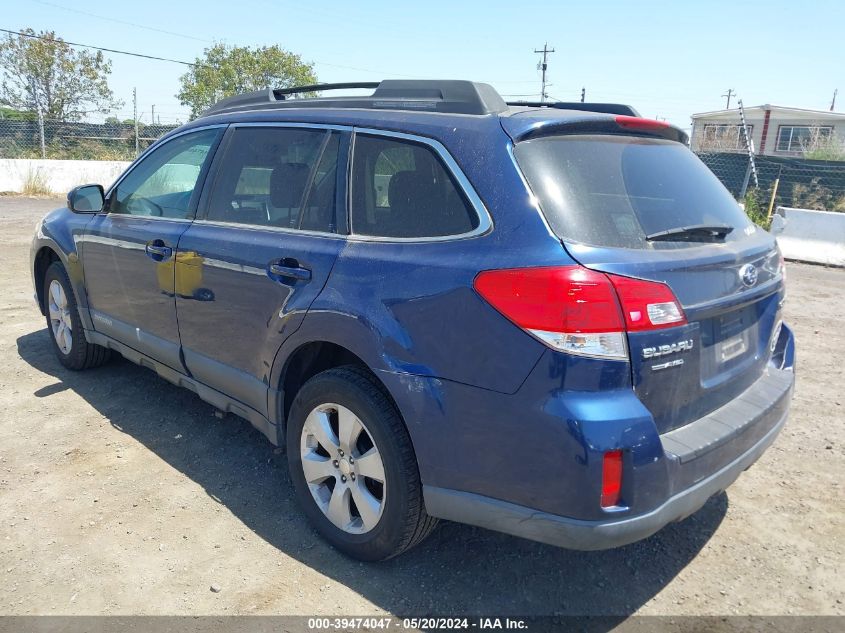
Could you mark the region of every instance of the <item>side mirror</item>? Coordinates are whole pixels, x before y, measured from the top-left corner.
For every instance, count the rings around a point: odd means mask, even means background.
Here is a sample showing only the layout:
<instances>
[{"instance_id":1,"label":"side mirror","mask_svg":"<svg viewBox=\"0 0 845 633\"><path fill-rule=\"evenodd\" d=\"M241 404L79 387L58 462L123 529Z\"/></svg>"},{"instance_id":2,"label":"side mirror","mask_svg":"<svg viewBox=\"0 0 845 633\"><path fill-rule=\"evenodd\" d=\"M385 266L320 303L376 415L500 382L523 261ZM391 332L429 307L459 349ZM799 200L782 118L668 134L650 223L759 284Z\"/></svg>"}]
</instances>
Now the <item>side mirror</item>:
<instances>
[{"instance_id":1,"label":"side mirror","mask_svg":"<svg viewBox=\"0 0 845 633\"><path fill-rule=\"evenodd\" d=\"M98 184L79 185L68 193L67 198L68 208L75 213L97 213L103 210L104 202L104 190L102 186Z\"/></svg>"}]
</instances>

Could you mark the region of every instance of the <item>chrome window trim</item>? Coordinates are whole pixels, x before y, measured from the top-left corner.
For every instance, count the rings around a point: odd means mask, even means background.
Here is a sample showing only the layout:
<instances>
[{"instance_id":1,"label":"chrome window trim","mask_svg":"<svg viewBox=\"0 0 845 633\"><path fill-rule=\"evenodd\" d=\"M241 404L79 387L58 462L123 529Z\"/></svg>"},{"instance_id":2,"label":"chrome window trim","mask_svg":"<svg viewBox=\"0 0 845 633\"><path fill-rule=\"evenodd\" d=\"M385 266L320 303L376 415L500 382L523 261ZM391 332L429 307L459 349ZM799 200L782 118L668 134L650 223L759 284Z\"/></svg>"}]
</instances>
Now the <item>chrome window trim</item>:
<instances>
[{"instance_id":1,"label":"chrome window trim","mask_svg":"<svg viewBox=\"0 0 845 633\"><path fill-rule=\"evenodd\" d=\"M223 228L233 228L243 230L265 231L296 235L305 235L313 237L331 238L338 239L346 239L348 236L344 234L328 232L308 230L304 230L293 228L268 225L251 224L230 222L214 220L196 219L193 224Z\"/></svg>"},{"instance_id":2,"label":"chrome window trim","mask_svg":"<svg viewBox=\"0 0 845 633\"><path fill-rule=\"evenodd\" d=\"M133 161L119 177L106 191L104 197L108 198L117 186L153 151L175 139L188 134L216 128L226 128L230 124L223 123L200 126L196 127L176 133L164 139L160 139L152 144ZM132 214L114 214L108 213L102 215L118 215L123 216ZM140 217L152 217L156 219L163 219L155 216L137 216Z\"/></svg>"},{"instance_id":3,"label":"chrome window trim","mask_svg":"<svg viewBox=\"0 0 845 633\"><path fill-rule=\"evenodd\" d=\"M228 125L233 128L248 127L271 127L294 128L319 129L352 132L354 127L350 125L326 124L321 123L299 122L271 121L250 121L248 122L234 122Z\"/></svg>"},{"instance_id":4,"label":"chrome window trim","mask_svg":"<svg viewBox=\"0 0 845 633\"><path fill-rule=\"evenodd\" d=\"M469 180L443 144L436 140L428 137L374 128L360 127L354 126L353 130L354 134L363 134L396 138L424 145L432 149L444 163L446 168L455 179L474 210L479 221L478 226L471 231L459 234L441 236L421 237L405 237L371 236L355 233L351 220L351 177L348 187L350 194L350 202L347 206L350 220L348 240L358 242L423 243L453 241L472 238L485 234L491 230L493 226L492 218ZM354 153L354 143L350 150Z\"/></svg>"},{"instance_id":5,"label":"chrome window trim","mask_svg":"<svg viewBox=\"0 0 845 633\"><path fill-rule=\"evenodd\" d=\"M161 222L186 223L191 223L193 220L186 218L170 218L158 216L152 216L121 213L110 213L100 213L95 215L112 218L128 218L138 220L153 220Z\"/></svg>"}]
</instances>

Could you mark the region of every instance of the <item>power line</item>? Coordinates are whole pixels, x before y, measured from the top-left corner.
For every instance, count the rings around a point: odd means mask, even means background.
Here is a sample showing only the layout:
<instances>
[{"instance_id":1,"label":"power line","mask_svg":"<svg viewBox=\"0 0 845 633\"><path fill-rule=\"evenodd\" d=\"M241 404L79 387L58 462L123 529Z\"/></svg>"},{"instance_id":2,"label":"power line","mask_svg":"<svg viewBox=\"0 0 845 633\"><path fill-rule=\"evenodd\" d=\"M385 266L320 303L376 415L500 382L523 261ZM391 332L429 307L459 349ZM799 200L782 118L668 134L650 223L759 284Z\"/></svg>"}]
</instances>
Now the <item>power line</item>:
<instances>
[{"instance_id":1,"label":"power line","mask_svg":"<svg viewBox=\"0 0 845 633\"><path fill-rule=\"evenodd\" d=\"M72 46L87 48L113 53L160 61L170 62L192 67L205 66L206 64L185 61L120 50L73 42L67 40L50 38L45 37L33 34L29 34L3 28L0 28L0 32L3 32L28 38L57 43L63 43ZM411 77L409 76L363 68L342 65L319 61L313 61L314 64L364 72L402 77Z\"/></svg>"},{"instance_id":2,"label":"power line","mask_svg":"<svg viewBox=\"0 0 845 633\"><path fill-rule=\"evenodd\" d=\"M3 28L0 28L0 32L4 32L14 35L56 43L61 43L69 45L93 49L118 54L160 61L175 63L193 67L200 65L195 63L138 53L119 50L72 42L65 40L45 37L33 34L29 34Z\"/></svg>"},{"instance_id":3,"label":"power line","mask_svg":"<svg viewBox=\"0 0 845 633\"><path fill-rule=\"evenodd\" d=\"M33 0L40 4L83 15L103 20L134 27L160 33L184 38L207 43L211 43L211 40L209 40L180 33L157 28L101 15L42 0Z\"/></svg>"}]
</instances>

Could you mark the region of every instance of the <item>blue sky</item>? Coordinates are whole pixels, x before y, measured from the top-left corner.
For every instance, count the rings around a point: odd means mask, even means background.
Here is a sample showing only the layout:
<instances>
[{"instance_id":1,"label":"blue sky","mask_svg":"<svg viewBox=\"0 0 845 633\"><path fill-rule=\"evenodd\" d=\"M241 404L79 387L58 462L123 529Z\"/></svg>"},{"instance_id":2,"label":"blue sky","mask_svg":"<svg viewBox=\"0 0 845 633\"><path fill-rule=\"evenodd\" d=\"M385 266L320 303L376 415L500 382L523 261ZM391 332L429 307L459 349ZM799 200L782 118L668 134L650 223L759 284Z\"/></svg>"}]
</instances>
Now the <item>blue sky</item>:
<instances>
[{"instance_id":1,"label":"blue sky","mask_svg":"<svg viewBox=\"0 0 845 633\"><path fill-rule=\"evenodd\" d=\"M688 129L690 113L724 108L723 92L732 87L747 106L765 103L827 110L835 87L845 93L845 50L842 46L845 3L840 0L712 2L541 2L428 0L414 3L323 0L319 3L279 0L194 1L190 0L119 2L108 0L0 0L0 28L51 29L67 40L191 61L215 40L238 45L278 44L315 63L320 81L371 81L386 78L459 78L490 82L503 94L538 96L540 80L535 49L547 41L557 51L550 56L548 94L562 100L578 100L583 85L591 101L617 101L631 104L645 116L662 118ZM113 62L112 89L125 103L118 114L131 117L133 85L138 89L139 108L148 122L153 103L163 122L187 117L175 96L184 66L109 54ZM845 111L845 94L840 94L837 110Z\"/></svg>"}]
</instances>

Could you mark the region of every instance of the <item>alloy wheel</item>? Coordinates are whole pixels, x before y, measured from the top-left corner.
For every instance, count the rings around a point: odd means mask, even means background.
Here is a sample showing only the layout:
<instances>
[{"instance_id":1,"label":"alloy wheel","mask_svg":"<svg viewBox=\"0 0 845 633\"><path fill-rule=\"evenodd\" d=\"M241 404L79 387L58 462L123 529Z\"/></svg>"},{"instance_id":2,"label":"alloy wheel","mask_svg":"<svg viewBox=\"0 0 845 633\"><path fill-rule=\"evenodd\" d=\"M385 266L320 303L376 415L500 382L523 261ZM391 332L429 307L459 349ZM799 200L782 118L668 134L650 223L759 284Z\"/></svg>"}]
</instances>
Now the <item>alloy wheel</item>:
<instances>
[{"instance_id":1,"label":"alloy wheel","mask_svg":"<svg viewBox=\"0 0 845 633\"><path fill-rule=\"evenodd\" d=\"M363 422L349 409L338 404L328 403L314 408L306 418L302 431L300 445L300 456L305 479L314 501L323 513L336 527L350 534L363 534L375 528L383 514L386 495L386 484L384 464L373 437Z\"/></svg>"},{"instance_id":2,"label":"alloy wheel","mask_svg":"<svg viewBox=\"0 0 845 633\"><path fill-rule=\"evenodd\" d=\"M67 297L63 287L56 279L51 281L48 292L48 304L49 316L54 339L61 352L67 356L72 348L72 320Z\"/></svg>"}]
</instances>

